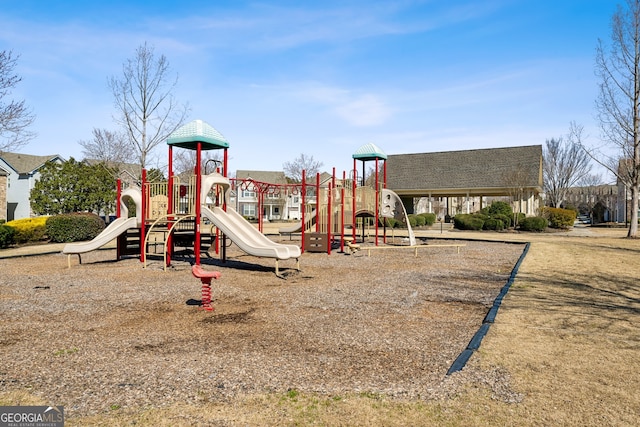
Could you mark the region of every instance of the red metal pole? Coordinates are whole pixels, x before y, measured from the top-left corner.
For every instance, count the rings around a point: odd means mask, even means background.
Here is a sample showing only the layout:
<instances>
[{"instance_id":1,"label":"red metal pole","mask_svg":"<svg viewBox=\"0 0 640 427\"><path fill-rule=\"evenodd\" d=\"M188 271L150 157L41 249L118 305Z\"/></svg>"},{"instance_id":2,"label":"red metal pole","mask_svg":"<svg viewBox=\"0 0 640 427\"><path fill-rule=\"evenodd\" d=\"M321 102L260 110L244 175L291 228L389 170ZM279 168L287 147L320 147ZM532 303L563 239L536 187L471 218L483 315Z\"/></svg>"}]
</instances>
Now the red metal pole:
<instances>
[{"instance_id":1,"label":"red metal pole","mask_svg":"<svg viewBox=\"0 0 640 427\"><path fill-rule=\"evenodd\" d=\"M304 253L305 247L304 243L305 239L305 221L306 199L306 171L302 169L302 176L301 199L301 240L302 238L301 247L301 252Z\"/></svg>"},{"instance_id":2,"label":"red metal pole","mask_svg":"<svg viewBox=\"0 0 640 427\"><path fill-rule=\"evenodd\" d=\"M320 225L319 221L320 219L320 174L316 172L316 233L320 231L319 227Z\"/></svg>"},{"instance_id":3,"label":"red metal pole","mask_svg":"<svg viewBox=\"0 0 640 427\"><path fill-rule=\"evenodd\" d=\"M145 231L145 226L147 218L147 199L148 195L147 192L146 173L146 169L142 169L142 177L141 175L142 182L142 186L141 193L142 197L141 206L141 219L142 217L140 232L140 262L145 262L145 253L146 249L144 243L146 234Z\"/></svg>"},{"instance_id":4,"label":"red metal pole","mask_svg":"<svg viewBox=\"0 0 640 427\"><path fill-rule=\"evenodd\" d=\"M223 175L224 177L228 177L228 149L226 148L224 148L223 155Z\"/></svg>"},{"instance_id":5,"label":"red metal pole","mask_svg":"<svg viewBox=\"0 0 640 427\"><path fill-rule=\"evenodd\" d=\"M344 188L346 177L346 173L343 169L343 174L341 190L341 213L340 226L341 228L340 251L344 253L344 236L345 228L344 224L345 218L344 212L345 196L345 188Z\"/></svg>"},{"instance_id":6,"label":"red metal pole","mask_svg":"<svg viewBox=\"0 0 640 427\"><path fill-rule=\"evenodd\" d=\"M262 233L263 231L263 216L264 198L264 194L262 188L258 187L258 227L260 232Z\"/></svg>"},{"instance_id":7,"label":"red metal pole","mask_svg":"<svg viewBox=\"0 0 640 427\"><path fill-rule=\"evenodd\" d=\"M375 245L378 246L378 232L379 228L378 224L379 218L379 174L378 167L379 169L379 162L377 157L375 160L375 193L376 197L375 204Z\"/></svg>"},{"instance_id":8,"label":"red metal pole","mask_svg":"<svg viewBox=\"0 0 640 427\"><path fill-rule=\"evenodd\" d=\"M168 172L167 195L168 199L167 208L167 215L170 215L174 213L174 187L173 164L173 147L169 144L168 157ZM172 236L168 231L171 229L172 225L173 216L168 216L167 221L167 240L166 244L167 248L166 265L169 266L171 261L173 250L173 240Z\"/></svg>"},{"instance_id":9,"label":"red metal pole","mask_svg":"<svg viewBox=\"0 0 640 427\"><path fill-rule=\"evenodd\" d=\"M119 177L116 181L116 194L117 192L116 201L116 217L119 218L121 217L121 208L120 204L121 202L122 186L122 182L120 178Z\"/></svg>"},{"instance_id":10,"label":"red metal pole","mask_svg":"<svg viewBox=\"0 0 640 427\"><path fill-rule=\"evenodd\" d=\"M195 169L196 173L196 184L195 207L195 234L194 249L195 265L200 265L200 248L201 238L200 234L201 210L201 185L202 187L201 178L201 148L202 143L198 141L196 152L196 165Z\"/></svg>"},{"instance_id":11,"label":"red metal pole","mask_svg":"<svg viewBox=\"0 0 640 427\"><path fill-rule=\"evenodd\" d=\"M387 173L386 160L383 160L383 188L387 189ZM386 245L386 219L383 219L384 223L383 241Z\"/></svg>"},{"instance_id":12,"label":"red metal pole","mask_svg":"<svg viewBox=\"0 0 640 427\"><path fill-rule=\"evenodd\" d=\"M356 183L357 175L356 164L356 160L354 157L353 164L353 169L352 192L352 233L353 243L357 242L356 241Z\"/></svg>"}]
</instances>

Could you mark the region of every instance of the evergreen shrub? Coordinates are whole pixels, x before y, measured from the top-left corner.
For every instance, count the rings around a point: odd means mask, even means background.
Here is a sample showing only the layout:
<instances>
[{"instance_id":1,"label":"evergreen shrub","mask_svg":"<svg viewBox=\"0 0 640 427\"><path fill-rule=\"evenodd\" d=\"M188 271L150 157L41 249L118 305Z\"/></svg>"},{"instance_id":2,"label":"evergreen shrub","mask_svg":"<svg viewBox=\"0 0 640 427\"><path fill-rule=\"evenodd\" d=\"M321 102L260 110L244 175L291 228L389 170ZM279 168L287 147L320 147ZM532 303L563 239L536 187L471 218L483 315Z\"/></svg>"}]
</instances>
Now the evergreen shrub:
<instances>
[{"instance_id":1,"label":"evergreen shrub","mask_svg":"<svg viewBox=\"0 0 640 427\"><path fill-rule=\"evenodd\" d=\"M485 221L480 215L468 214L457 214L453 219L455 228L462 230L482 230Z\"/></svg>"},{"instance_id":2,"label":"evergreen shrub","mask_svg":"<svg viewBox=\"0 0 640 427\"><path fill-rule=\"evenodd\" d=\"M557 208L545 207L543 210L543 216L548 219L549 227L557 229L566 229L571 228L574 224L576 217L576 211L572 210Z\"/></svg>"},{"instance_id":3,"label":"evergreen shrub","mask_svg":"<svg viewBox=\"0 0 640 427\"><path fill-rule=\"evenodd\" d=\"M408 216L415 219L415 226L418 227L424 226L426 222L425 217L421 215L411 214ZM413 228L413 223L412 226Z\"/></svg>"},{"instance_id":4,"label":"evergreen shrub","mask_svg":"<svg viewBox=\"0 0 640 427\"><path fill-rule=\"evenodd\" d=\"M425 225L429 226L433 225L436 221L436 214L434 213L422 213L418 215L424 217L425 221Z\"/></svg>"},{"instance_id":5,"label":"evergreen shrub","mask_svg":"<svg viewBox=\"0 0 640 427\"><path fill-rule=\"evenodd\" d=\"M546 218L542 217L526 217L519 221L519 226L520 230L525 231L539 232L544 231L547 227L548 222Z\"/></svg>"},{"instance_id":6,"label":"evergreen shrub","mask_svg":"<svg viewBox=\"0 0 640 427\"><path fill-rule=\"evenodd\" d=\"M52 242L69 242L90 240L96 237L105 227L105 223L98 215L91 213L68 213L49 217L46 223L47 234Z\"/></svg>"},{"instance_id":7,"label":"evergreen shrub","mask_svg":"<svg viewBox=\"0 0 640 427\"><path fill-rule=\"evenodd\" d=\"M504 230L505 226L505 223L500 219L494 218L490 218L485 221L484 220L483 229L486 230L499 231Z\"/></svg>"},{"instance_id":8,"label":"evergreen shrub","mask_svg":"<svg viewBox=\"0 0 640 427\"><path fill-rule=\"evenodd\" d=\"M8 225L4 224L0 224L0 249L9 247L14 244L14 239L15 229Z\"/></svg>"}]
</instances>

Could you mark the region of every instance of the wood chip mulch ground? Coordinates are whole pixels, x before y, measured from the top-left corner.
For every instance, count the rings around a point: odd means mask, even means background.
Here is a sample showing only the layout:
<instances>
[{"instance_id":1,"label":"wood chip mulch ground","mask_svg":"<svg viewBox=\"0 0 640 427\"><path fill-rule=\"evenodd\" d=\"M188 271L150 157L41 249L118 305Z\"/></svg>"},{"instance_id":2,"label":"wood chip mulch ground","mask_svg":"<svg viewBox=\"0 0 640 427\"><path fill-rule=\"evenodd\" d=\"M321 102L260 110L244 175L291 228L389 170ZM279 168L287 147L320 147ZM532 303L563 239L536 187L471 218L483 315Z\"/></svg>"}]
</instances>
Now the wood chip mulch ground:
<instances>
[{"instance_id":1,"label":"wood chip mulch ground","mask_svg":"<svg viewBox=\"0 0 640 427\"><path fill-rule=\"evenodd\" d=\"M83 255L83 264L68 269L66 257L60 254L0 260L0 392L26 390L55 405L64 405L68 414L90 415L115 407L130 408L157 407L178 402L194 403L228 399L238 395L295 390L338 396L349 393L373 393L398 398L438 399L455 388L445 373L476 332L522 252L525 245L468 241L458 254L456 247L421 248L417 254L406 248L348 254L335 251L331 255L306 253L300 259L301 271L294 270L295 261L281 261L280 267L285 279L275 277L273 260L249 256L230 246L226 263L203 257L203 268L222 272L222 277L213 283L213 312L199 310L201 283L191 275L190 256L175 262L165 273L159 260L151 260L146 270L136 257L115 262L115 250L100 250ZM508 388L508 380L493 372L495 389Z\"/></svg>"}]
</instances>

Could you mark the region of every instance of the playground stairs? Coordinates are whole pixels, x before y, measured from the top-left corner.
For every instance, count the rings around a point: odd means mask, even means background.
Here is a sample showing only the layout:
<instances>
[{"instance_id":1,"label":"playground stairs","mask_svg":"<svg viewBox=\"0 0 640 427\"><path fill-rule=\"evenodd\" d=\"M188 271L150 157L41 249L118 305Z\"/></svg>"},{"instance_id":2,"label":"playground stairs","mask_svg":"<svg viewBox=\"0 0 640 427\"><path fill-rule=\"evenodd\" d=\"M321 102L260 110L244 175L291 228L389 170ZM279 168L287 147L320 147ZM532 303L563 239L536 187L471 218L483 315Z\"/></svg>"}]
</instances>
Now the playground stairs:
<instances>
[{"instance_id":1,"label":"playground stairs","mask_svg":"<svg viewBox=\"0 0 640 427\"><path fill-rule=\"evenodd\" d=\"M132 228L127 230L118 237L118 246L119 256L132 255L139 255L140 253L141 242L140 239L140 228Z\"/></svg>"}]
</instances>

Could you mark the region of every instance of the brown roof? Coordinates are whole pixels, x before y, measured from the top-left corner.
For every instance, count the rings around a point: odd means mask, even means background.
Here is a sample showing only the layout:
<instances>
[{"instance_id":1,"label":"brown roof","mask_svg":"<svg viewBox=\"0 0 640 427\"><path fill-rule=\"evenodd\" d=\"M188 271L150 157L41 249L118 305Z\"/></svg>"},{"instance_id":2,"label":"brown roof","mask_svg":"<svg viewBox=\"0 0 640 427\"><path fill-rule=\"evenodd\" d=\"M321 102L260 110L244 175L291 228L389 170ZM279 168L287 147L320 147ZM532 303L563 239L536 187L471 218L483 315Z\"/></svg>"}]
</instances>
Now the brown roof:
<instances>
[{"instance_id":1,"label":"brown roof","mask_svg":"<svg viewBox=\"0 0 640 427\"><path fill-rule=\"evenodd\" d=\"M393 190L400 195L423 195L432 194L453 195L464 194L487 195L504 193L504 189L513 186L508 177L518 173L524 187L542 191L542 145L529 146L413 154L389 155L387 162L387 187Z\"/></svg>"},{"instance_id":2,"label":"brown roof","mask_svg":"<svg viewBox=\"0 0 640 427\"><path fill-rule=\"evenodd\" d=\"M57 159L64 160L58 155L52 155L40 156L16 153L3 152L0 156L3 160L15 170L19 174L28 174L34 172L44 165L47 161Z\"/></svg>"},{"instance_id":3,"label":"brown roof","mask_svg":"<svg viewBox=\"0 0 640 427\"><path fill-rule=\"evenodd\" d=\"M284 172L280 171L264 171L242 170L236 170L236 179L246 179L250 178L256 181L275 184L287 184L286 178Z\"/></svg>"}]
</instances>

